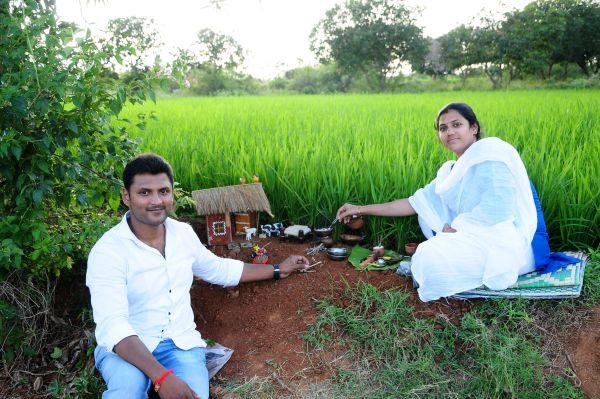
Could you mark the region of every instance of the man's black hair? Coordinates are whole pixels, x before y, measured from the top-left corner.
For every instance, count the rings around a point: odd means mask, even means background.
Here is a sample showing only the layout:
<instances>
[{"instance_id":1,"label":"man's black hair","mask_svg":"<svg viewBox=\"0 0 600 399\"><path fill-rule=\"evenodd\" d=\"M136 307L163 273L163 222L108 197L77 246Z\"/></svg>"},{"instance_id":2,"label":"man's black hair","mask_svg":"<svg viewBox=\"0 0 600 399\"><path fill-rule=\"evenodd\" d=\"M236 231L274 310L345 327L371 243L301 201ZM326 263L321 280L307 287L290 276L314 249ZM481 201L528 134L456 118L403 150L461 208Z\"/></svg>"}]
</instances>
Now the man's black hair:
<instances>
[{"instance_id":1,"label":"man's black hair","mask_svg":"<svg viewBox=\"0 0 600 399\"><path fill-rule=\"evenodd\" d=\"M151 153L146 153L135 157L128 162L123 172L123 181L125 189L129 191L134 179L135 175L142 174L148 174L157 175L163 173L167 174L172 185L173 185L174 179L172 168L166 160L157 154Z\"/></svg>"}]
</instances>

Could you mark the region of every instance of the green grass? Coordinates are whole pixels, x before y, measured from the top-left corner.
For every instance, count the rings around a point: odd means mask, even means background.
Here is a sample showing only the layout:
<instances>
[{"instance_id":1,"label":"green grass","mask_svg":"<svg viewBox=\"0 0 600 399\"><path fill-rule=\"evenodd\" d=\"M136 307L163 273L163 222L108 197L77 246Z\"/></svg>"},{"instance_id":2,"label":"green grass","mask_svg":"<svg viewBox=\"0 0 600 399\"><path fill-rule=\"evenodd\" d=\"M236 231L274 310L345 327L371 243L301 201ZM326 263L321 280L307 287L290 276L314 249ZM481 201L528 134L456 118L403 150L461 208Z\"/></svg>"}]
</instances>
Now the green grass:
<instances>
[{"instance_id":1,"label":"green grass","mask_svg":"<svg viewBox=\"0 0 600 399\"><path fill-rule=\"evenodd\" d=\"M536 91L436 93L422 94L248 97L222 98L171 98L159 100L158 104L127 108L125 117L141 112L155 111L159 121L149 121L148 130L141 134L143 150L159 152L173 164L177 179L185 190L190 190L238 183L240 177L260 176L277 219L286 219L297 223L322 224L330 222L337 208L347 200L362 204L387 201L408 196L432 179L441 163L453 156L438 143L432 120L439 108L449 101L465 101L473 106L487 135L500 137L513 144L521 154L530 175L537 187L545 210L553 248L598 247L600 234L600 156L600 90L540 90ZM399 245L421 237L415 219L371 219L368 228L378 238L388 238Z\"/></svg>"},{"instance_id":2,"label":"green grass","mask_svg":"<svg viewBox=\"0 0 600 399\"><path fill-rule=\"evenodd\" d=\"M406 303L407 293L396 290L380 291L369 285L363 284L346 291L345 302L351 304L343 308L325 300L318 304L321 314L314 326L305 334L305 339L317 347L327 347L332 340L338 339L351 349L353 367L339 368L331 386L335 391L334 397L357 398L502 398L507 397L530 398L579 398L584 396L566 378L546 373L547 361L537 347L539 337L531 327L525 304L521 302L490 302L463 315L457 325L441 315L430 319L411 316L412 308Z\"/></svg>"}]
</instances>

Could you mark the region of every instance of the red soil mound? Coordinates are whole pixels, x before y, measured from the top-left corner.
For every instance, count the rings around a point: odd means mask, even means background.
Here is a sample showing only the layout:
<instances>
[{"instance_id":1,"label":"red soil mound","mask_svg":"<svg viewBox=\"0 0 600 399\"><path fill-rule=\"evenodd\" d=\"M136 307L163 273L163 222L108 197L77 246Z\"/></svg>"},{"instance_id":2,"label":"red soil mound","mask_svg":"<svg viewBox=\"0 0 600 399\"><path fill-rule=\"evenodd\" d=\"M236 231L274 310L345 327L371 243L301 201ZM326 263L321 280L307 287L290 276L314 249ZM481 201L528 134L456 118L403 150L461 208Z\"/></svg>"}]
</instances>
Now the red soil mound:
<instances>
[{"instance_id":1,"label":"red soil mound","mask_svg":"<svg viewBox=\"0 0 600 399\"><path fill-rule=\"evenodd\" d=\"M302 335L316 319L318 312L314 305L316 299L329 298L338 299L347 285L354 286L360 281L367 282L381 289L400 288L409 293L408 303L414 308L414 316L427 317L443 314L453 321L457 321L474 303L466 301L448 300L425 303L420 301L410 279L398 276L392 271L372 271L368 272L355 270L347 261L331 261L324 252L308 259L323 262L313 268L314 272L294 275L279 281L267 281L243 284L237 287L227 289L202 282L196 283L192 290L192 300L198 328L204 338L209 338L235 350L233 357L219 374L225 378L240 378L256 376L275 376L282 388L316 382L330 377L334 363L341 361L334 348L327 353L312 352ZM600 307L595 307L591 321L585 328L561 337L586 396L600 399ZM266 245L272 262L280 262L291 254L303 254L312 244L289 241L282 242L277 239L262 239L260 245ZM232 252L220 246L214 249L216 255L250 261L250 248Z\"/></svg>"},{"instance_id":2,"label":"red soil mound","mask_svg":"<svg viewBox=\"0 0 600 399\"><path fill-rule=\"evenodd\" d=\"M469 303L461 301L442 301L425 304L419 301L409 279L397 275L392 271L357 271L346 261L331 261L323 252L311 259L323 262L313 268L314 272L293 275L277 282L269 281L243 284L232 289L226 289L201 282L197 283L192 290L192 300L195 311L197 326L204 338L210 338L235 350L233 357L219 375L227 377L245 377L270 375L276 371L277 375L289 381L297 379L320 380L329 376L328 365L334 355L310 354L306 342L300 337L316 319L317 311L314 306L315 298L338 298L347 285L354 286L361 280L382 289L401 287L412 293L408 301L418 316L425 317L443 313L454 321L468 309ZM271 242L267 248L273 262L280 262L290 254L303 254L310 243L281 242L276 239L263 239L261 245ZM250 261L250 250L246 249L233 253L222 248L215 248L216 255Z\"/></svg>"}]
</instances>

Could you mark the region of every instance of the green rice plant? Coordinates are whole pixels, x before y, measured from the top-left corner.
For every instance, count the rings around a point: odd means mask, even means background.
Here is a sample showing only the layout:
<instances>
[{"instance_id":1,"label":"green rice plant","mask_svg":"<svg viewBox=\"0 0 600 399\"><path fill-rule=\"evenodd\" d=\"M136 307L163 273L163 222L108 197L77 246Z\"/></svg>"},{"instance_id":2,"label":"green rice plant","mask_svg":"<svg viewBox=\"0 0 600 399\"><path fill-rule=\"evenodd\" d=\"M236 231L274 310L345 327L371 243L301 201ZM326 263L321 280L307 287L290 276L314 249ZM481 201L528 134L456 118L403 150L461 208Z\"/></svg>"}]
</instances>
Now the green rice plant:
<instances>
[{"instance_id":1,"label":"green rice plant","mask_svg":"<svg viewBox=\"0 0 600 399\"><path fill-rule=\"evenodd\" d=\"M463 101L472 105L482 124L485 136L497 136L513 144L519 152L538 191L544 208L553 249L598 247L600 234L600 129L600 90L550 90L495 92L456 92L417 94L377 95L282 96L219 98L161 98L157 104L131 107L125 110L126 118L141 112L155 112L158 121L149 121L146 131L140 133L141 149L162 154L173 164L177 179L185 190L237 184L241 176L249 179L255 174L259 175L270 201L276 218L306 224L324 225L330 223L338 207L348 201L360 204L383 202L408 196L433 179L440 164L454 156L440 145L432 125L437 111L449 101ZM375 239L382 237L399 246L408 241L419 239L420 233L415 218L395 219L369 218L367 229Z\"/></svg>"}]
</instances>

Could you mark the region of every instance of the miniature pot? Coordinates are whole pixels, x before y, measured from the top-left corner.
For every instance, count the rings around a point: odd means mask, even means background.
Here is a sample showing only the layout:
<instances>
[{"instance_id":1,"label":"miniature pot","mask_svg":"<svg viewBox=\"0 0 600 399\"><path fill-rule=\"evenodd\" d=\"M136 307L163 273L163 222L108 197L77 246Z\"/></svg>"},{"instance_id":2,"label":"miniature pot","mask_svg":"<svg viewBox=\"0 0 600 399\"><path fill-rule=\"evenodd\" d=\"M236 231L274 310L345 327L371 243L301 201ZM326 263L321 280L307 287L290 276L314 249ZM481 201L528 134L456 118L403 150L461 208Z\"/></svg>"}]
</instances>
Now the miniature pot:
<instances>
[{"instance_id":1,"label":"miniature pot","mask_svg":"<svg viewBox=\"0 0 600 399\"><path fill-rule=\"evenodd\" d=\"M405 253L409 256L413 256L416 251L418 244L416 243L407 243L405 246Z\"/></svg>"},{"instance_id":2,"label":"miniature pot","mask_svg":"<svg viewBox=\"0 0 600 399\"><path fill-rule=\"evenodd\" d=\"M349 255L347 248L335 247L333 248L329 248L327 251L328 256L333 260L345 260Z\"/></svg>"},{"instance_id":3,"label":"miniature pot","mask_svg":"<svg viewBox=\"0 0 600 399\"><path fill-rule=\"evenodd\" d=\"M333 246L334 242L334 240L329 236L325 236L327 237L321 237L318 241L323 244L326 248L329 248Z\"/></svg>"},{"instance_id":4,"label":"miniature pot","mask_svg":"<svg viewBox=\"0 0 600 399\"><path fill-rule=\"evenodd\" d=\"M314 232L316 236L321 237L327 237L332 235L333 230L332 228L328 228L324 227L326 228L318 228L314 229Z\"/></svg>"},{"instance_id":5,"label":"miniature pot","mask_svg":"<svg viewBox=\"0 0 600 399\"><path fill-rule=\"evenodd\" d=\"M372 253L374 257L379 258L383 256L384 256L384 246L378 245L380 246L374 246L372 250Z\"/></svg>"},{"instance_id":6,"label":"miniature pot","mask_svg":"<svg viewBox=\"0 0 600 399\"><path fill-rule=\"evenodd\" d=\"M361 216L350 219L350 220L347 224L348 228L352 230L357 230L361 229L364 225L364 221Z\"/></svg>"},{"instance_id":7,"label":"miniature pot","mask_svg":"<svg viewBox=\"0 0 600 399\"><path fill-rule=\"evenodd\" d=\"M341 233L340 238L345 244L350 245L355 245L360 243L364 240L363 236L354 235L350 234L342 234Z\"/></svg>"}]
</instances>

